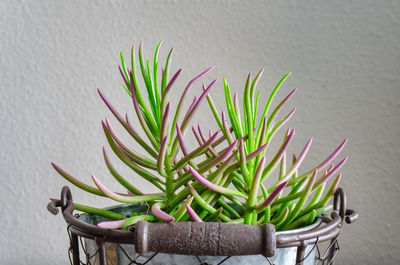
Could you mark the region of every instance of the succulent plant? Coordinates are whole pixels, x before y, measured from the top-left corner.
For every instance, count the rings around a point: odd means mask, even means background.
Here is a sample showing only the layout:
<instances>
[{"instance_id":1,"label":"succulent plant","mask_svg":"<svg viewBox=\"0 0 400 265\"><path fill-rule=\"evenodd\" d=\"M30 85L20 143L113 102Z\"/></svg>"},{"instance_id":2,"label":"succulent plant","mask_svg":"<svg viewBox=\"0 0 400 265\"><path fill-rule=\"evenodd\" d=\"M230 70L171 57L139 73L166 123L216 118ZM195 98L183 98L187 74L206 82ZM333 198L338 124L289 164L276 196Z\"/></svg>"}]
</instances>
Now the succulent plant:
<instances>
[{"instance_id":1,"label":"succulent plant","mask_svg":"<svg viewBox=\"0 0 400 265\"><path fill-rule=\"evenodd\" d=\"M101 122L108 142L115 155L138 175L159 189L159 193L145 194L118 172L112 164L107 152L103 146L104 161L112 175L128 192L115 192L106 187L99 179L92 175L95 186L88 185L75 178L55 164L51 163L61 176L80 188L96 195L108 197L116 201L126 203L138 203L145 202L151 210L146 214L126 217L108 211L75 203L75 209L86 212L101 215L114 221L99 222L98 226L109 229L126 228L141 220L156 222L213 221L239 223L253 225L273 223L277 230L286 230L305 226L311 223L320 215L332 209L328 203L340 181L342 175L338 172L347 160L347 156L336 165L332 163L338 156L346 144L346 139L322 162L313 168L300 174L299 169L309 150L312 142L311 137L297 156L293 154L292 162L288 161L287 150L295 135L295 129L288 128L279 149L272 155L268 152L270 143L294 114L295 108L281 119L277 119L283 108L295 93L296 89L291 92L271 111L272 102L280 87L291 74L286 74L278 83L264 104L261 90L257 90L257 84L262 75L263 69L253 79L248 75L243 94L243 114L239 106L239 96L236 92L232 95L228 81L224 79L225 98L227 111L218 111L209 92L216 84L217 80L212 81L207 87L204 83L198 97L194 97L188 108L183 114L184 103L191 88L215 67L209 68L191 80L179 97L170 97L173 86L181 73L181 68L170 78L169 74L172 48L160 73L158 56L162 41L155 50L152 66L143 56L143 43L139 47L139 65L146 92L146 97L139 82L134 45L131 50L131 60L130 69L126 64L122 51L119 70L124 82L123 86L132 101L139 124L133 124L127 114L122 116L99 89L99 95L115 117L142 150L133 150L118 136L107 118ZM205 133L200 125L189 128L199 106L206 100L219 127L218 131ZM199 145L194 150L189 150L185 134L190 128ZM277 180L267 187L266 180L276 171ZM140 127L147 138L143 139L135 129ZM172 104L176 104L172 113Z\"/></svg>"}]
</instances>

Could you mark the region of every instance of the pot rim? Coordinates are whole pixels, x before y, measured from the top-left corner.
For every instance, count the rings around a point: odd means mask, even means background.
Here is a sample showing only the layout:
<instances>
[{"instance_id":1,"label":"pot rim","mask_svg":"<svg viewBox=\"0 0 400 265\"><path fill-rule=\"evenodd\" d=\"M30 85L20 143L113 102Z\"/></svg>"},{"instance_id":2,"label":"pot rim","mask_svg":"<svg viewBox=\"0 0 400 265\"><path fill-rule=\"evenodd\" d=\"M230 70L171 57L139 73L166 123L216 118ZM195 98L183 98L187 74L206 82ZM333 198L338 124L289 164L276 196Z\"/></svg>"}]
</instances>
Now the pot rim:
<instances>
[{"instance_id":1,"label":"pot rim","mask_svg":"<svg viewBox=\"0 0 400 265\"><path fill-rule=\"evenodd\" d=\"M287 235L296 234L308 231L318 227L322 224L322 218L320 217L318 217L315 222L310 225L303 227L290 230L276 231L276 235Z\"/></svg>"},{"instance_id":2,"label":"pot rim","mask_svg":"<svg viewBox=\"0 0 400 265\"><path fill-rule=\"evenodd\" d=\"M322 219L321 217L317 217L316 221L313 223L307 226L290 230L276 231L276 235L289 235L296 234L308 231L318 227L322 224ZM107 207L103 207L102 209L111 211L120 208L127 207L131 207L135 205L135 204L118 204L116 205L109 206ZM85 213L83 213L79 215L78 219L79 219L87 223L87 218L92 214ZM137 203L136 205L144 205L141 203Z\"/></svg>"}]
</instances>

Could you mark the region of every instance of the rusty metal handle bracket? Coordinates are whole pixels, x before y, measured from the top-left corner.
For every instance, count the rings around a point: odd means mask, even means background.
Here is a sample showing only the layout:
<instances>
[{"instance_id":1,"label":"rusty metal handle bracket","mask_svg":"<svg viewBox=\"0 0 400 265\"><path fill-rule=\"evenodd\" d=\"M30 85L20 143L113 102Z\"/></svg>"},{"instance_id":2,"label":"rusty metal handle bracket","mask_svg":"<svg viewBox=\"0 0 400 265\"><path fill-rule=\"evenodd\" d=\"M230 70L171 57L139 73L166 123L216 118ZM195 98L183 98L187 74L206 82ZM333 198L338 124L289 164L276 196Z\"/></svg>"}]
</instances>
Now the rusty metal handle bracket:
<instances>
[{"instance_id":1,"label":"rusty metal handle bracket","mask_svg":"<svg viewBox=\"0 0 400 265\"><path fill-rule=\"evenodd\" d=\"M192 222L172 223L151 223L144 221L139 221L136 226L134 240L136 252L140 254L144 254L150 251L161 253L168 253L190 255L225 256L242 255L252 255L261 254L267 257L274 257L276 246L275 226L271 224L266 224L262 226L254 226L250 225L213 222L201 223Z\"/></svg>"},{"instance_id":2,"label":"rusty metal handle bracket","mask_svg":"<svg viewBox=\"0 0 400 265\"><path fill-rule=\"evenodd\" d=\"M334 196L334 211L338 212L342 220L349 224L356 221L358 218L358 214L356 211L347 208L347 202L346 195L343 189L339 187L339 188L336 189Z\"/></svg>"}]
</instances>

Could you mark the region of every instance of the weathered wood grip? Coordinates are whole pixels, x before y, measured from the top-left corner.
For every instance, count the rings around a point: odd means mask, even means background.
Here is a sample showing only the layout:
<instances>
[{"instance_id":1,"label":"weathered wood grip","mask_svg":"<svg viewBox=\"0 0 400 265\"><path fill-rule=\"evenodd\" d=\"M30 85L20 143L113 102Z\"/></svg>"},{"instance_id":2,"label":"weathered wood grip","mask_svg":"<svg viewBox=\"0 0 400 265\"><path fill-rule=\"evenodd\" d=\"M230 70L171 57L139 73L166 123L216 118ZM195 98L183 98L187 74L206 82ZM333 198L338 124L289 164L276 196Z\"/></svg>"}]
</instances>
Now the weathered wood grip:
<instances>
[{"instance_id":1,"label":"weathered wood grip","mask_svg":"<svg viewBox=\"0 0 400 265\"><path fill-rule=\"evenodd\" d=\"M135 233L135 248L137 253L144 254L150 251L154 252L165 253L192 255L223 256L246 255L252 255L261 254L267 257L272 257L275 253L276 244L275 229L274 225L270 224L266 224L262 226L256 226L239 224L223 223L199 223L193 222L171 223L150 223L145 221L141 221L136 224Z\"/></svg>"}]
</instances>

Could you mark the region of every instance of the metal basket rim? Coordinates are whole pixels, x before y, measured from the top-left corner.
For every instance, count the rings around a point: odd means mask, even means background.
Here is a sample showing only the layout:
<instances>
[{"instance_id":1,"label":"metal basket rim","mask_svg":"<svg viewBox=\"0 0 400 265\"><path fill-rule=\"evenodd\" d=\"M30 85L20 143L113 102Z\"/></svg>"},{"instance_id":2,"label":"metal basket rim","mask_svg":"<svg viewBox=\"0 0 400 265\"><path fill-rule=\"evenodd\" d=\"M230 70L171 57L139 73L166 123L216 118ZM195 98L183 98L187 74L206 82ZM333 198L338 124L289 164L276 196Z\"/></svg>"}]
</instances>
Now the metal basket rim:
<instances>
[{"instance_id":1,"label":"metal basket rim","mask_svg":"<svg viewBox=\"0 0 400 265\"><path fill-rule=\"evenodd\" d=\"M334 200L334 209L331 214L331 216L323 215L321 219L321 225L310 230L284 234L276 233L276 248L280 248L306 246L318 242L322 242L330 240L338 236L343 222L350 223L354 221L358 218L358 214L354 210L346 209L346 197L342 188L338 188L335 193ZM131 231L113 230L107 230L85 222L79 219L73 214L74 206L70 190L66 185L62 188L61 200L52 200L48 205L48 210L56 215L59 211L57 207L61 207L63 216L68 225L68 229L80 236L92 239L100 237L104 238L104 241L121 243L126 244L133 244L134 240L134 227Z\"/></svg>"}]
</instances>

